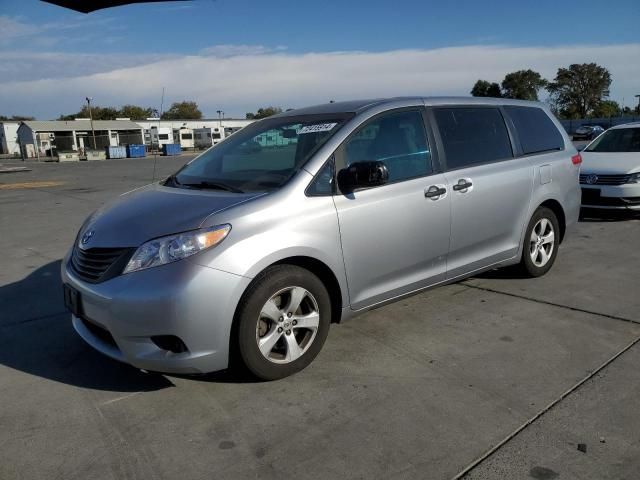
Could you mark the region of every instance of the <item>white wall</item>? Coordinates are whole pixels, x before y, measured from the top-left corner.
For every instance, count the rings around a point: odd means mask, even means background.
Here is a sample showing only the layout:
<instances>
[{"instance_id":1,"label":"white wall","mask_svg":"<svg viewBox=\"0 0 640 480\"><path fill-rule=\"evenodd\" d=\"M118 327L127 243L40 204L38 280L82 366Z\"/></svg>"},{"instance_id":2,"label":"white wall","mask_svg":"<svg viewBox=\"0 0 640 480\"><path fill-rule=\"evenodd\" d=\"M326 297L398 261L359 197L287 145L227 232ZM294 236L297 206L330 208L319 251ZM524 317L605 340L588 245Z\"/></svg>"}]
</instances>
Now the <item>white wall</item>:
<instances>
[{"instance_id":1,"label":"white wall","mask_svg":"<svg viewBox=\"0 0 640 480\"><path fill-rule=\"evenodd\" d=\"M16 155L20 155L20 151L17 132L19 126L19 122L2 122L0 125L0 153Z\"/></svg>"},{"instance_id":2,"label":"white wall","mask_svg":"<svg viewBox=\"0 0 640 480\"><path fill-rule=\"evenodd\" d=\"M221 121L216 119L208 119L204 120L161 120L159 123L158 120L134 121L144 129L150 129L151 127L155 127L177 129L184 127L191 129L202 128L210 128L222 126L228 128L241 128L251 124L254 120L234 119L222 119Z\"/></svg>"}]
</instances>

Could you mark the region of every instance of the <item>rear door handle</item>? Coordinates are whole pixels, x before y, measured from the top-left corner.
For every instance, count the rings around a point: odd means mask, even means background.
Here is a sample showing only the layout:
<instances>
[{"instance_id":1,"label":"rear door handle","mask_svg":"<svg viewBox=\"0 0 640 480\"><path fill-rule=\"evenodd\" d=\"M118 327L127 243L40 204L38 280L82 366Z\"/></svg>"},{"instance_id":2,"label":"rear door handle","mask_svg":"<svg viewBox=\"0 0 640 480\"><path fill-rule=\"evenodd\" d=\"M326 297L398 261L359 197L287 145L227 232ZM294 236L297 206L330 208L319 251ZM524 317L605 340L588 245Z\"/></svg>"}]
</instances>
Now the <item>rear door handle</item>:
<instances>
[{"instance_id":1,"label":"rear door handle","mask_svg":"<svg viewBox=\"0 0 640 480\"><path fill-rule=\"evenodd\" d=\"M430 198L435 200L446 193L446 188L441 187L437 185L432 185L426 190L425 191L425 196L426 198Z\"/></svg>"},{"instance_id":2,"label":"rear door handle","mask_svg":"<svg viewBox=\"0 0 640 480\"><path fill-rule=\"evenodd\" d=\"M463 191L468 190L471 186L472 188L473 184L470 179L466 179L462 178L464 179L459 179L457 184L454 184L452 188L453 188L454 191Z\"/></svg>"}]
</instances>

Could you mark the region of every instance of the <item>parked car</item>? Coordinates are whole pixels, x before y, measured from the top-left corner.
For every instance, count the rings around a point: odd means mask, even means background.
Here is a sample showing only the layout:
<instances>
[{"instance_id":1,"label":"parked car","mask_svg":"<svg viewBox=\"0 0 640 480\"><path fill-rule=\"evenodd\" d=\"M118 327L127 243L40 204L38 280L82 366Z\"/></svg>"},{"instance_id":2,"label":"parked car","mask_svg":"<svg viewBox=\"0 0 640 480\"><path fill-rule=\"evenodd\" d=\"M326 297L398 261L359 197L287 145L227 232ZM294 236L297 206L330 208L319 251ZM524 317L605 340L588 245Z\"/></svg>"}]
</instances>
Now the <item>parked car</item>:
<instances>
[{"instance_id":1,"label":"parked car","mask_svg":"<svg viewBox=\"0 0 640 480\"><path fill-rule=\"evenodd\" d=\"M582 189L582 206L586 208L640 210L640 122L618 125L608 130L587 146L582 153L584 161L580 177L580 181Z\"/></svg>"},{"instance_id":2,"label":"parked car","mask_svg":"<svg viewBox=\"0 0 640 480\"><path fill-rule=\"evenodd\" d=\"M327 104L283 113L254 123L194 159L166 180L129 192L96 211L85 221L61 266L66 301L77 333L98 351L142 369L187 374L215 371L239 364L261 379L281 378L303 369L319 354L332 323L340 323L370 309L429 288L502 266L516 265L528 276L543 276L554 263L567 227L577 221L580 204L579 172L580 156L556 119L543 104L506 99L402 98ZM259 139L287 131L287 140L253 148Z\"/></svg>"},{"instance_id":3,"label":"parked car","mask_svg":"<svg viewBox=\"0 0 640 480\"><path fill-rule=\"evenodd\" d=\"M600 125L593 125L585 124L578 128L573 135L573 140L593 140L603 132L606 130Z\"/></svg>"}]
</instances>

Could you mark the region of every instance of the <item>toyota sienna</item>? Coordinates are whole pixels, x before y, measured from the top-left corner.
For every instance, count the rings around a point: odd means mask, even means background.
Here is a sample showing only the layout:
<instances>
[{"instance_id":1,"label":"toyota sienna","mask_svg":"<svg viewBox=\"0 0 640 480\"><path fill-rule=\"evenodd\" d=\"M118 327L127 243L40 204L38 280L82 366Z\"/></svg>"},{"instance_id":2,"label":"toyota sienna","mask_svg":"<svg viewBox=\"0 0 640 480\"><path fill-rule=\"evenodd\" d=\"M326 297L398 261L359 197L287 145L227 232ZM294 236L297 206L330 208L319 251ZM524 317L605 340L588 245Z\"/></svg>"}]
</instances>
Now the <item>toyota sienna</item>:
<instances>
[{"instance_id":1,"label":"toyota sienna","mask_svg":"<svg viewBox=\"0 0 640 480\"><path fill-rule=\"evenodd\" d=\"M83 224L61 267L65 300L77 333L94 348L113 358L146 370L185 374L211 372L238 364L260 379L278 379L305 368L320 353L331 323L338 323L373 308L434 286L449 283L491 269L513 265L530 277L543 276L553 265L567 228L578 219L580 205L579 170L581 158L557 120L543 104L515 100L460 98L398 98L336 103L290 111L251 124L198 156L165 180L128 192L94 212Z\"/></svg>"}]
</instances>

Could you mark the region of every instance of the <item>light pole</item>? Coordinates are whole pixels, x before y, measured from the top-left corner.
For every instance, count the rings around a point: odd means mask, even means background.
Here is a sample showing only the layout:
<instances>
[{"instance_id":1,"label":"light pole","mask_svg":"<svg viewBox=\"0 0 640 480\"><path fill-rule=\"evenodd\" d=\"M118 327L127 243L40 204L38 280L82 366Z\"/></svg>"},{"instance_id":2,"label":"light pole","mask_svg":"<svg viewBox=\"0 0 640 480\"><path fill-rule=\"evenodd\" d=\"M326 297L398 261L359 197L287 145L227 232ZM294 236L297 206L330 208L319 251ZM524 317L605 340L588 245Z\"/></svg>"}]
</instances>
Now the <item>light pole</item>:
<instances>
[{"instance_id":1,"label":"light pole","mask_svg":"<svg viewBox=\"0 0 640 480\"><path fill-rule=\"evenodd\" d=\"M638 98L637 115L638 113L640 116L640 94L635 95L636 98Z\"/></svg>"},{"instance_id":2,"label":"light pole","mask_svg":"<svg viewBox=\"0 0 640 480\"><path fill-rule=\"evenodd\" d=\"M86 97L86 100L88 104L88 108L90 117L90 123L92 132L93 142L93 146L94 150L97 150L95 133L92 116L91 103L92 97Z\"/></svg>"},{"instance_id":3,"label":"light pole","mask_svg":"<svg viewBox=\"0 0 640 480\"><path fill-rule=\"evenodd\" d=\"M221 110L217 110L217 111L219 118L219 125L221 128L222 124L222 119L224 115L224 112Z\"/></svg>"}]
</instances>

